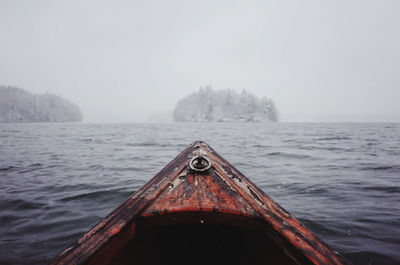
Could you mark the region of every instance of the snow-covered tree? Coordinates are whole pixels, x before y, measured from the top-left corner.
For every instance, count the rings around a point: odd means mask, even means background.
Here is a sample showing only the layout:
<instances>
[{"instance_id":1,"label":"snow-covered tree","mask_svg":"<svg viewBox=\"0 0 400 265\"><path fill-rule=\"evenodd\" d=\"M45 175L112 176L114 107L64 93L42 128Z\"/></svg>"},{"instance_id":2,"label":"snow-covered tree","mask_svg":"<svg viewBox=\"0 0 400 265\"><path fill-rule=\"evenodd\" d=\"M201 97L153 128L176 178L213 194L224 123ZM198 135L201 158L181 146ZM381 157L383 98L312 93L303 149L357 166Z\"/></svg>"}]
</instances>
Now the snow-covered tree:
<instances>
[{"instance_id":1,"label":"snow-covered tree","mask_svg":"<svg viewBox=\"0 0 400 265\"><path fill-rule=\"evenodd\" d=\"M277 112L275 107L273 101L267 98L260 99L244 90L241 95L230 89L219 91L214 91L210 86L204 88L200 88L198 92L192 94L178 102L174 112L174 121L181 121L202 122L207 121L245 121L262 122L269 121L273 122L277 121Z\"/></svg>"},{"instance_id":2,"label":"snow-covered tree","mask_svg":"<svg viewBox=\"0 0 400 265\"><path fill-rule=\"evenodd\" d=\"M72 103L58 96L48 93L40 95L34 94L19 88L8 86L0 86L0 122L55 122L78 121L82 121L82 114L78 107Z\"/></svg>"}]
</instances>

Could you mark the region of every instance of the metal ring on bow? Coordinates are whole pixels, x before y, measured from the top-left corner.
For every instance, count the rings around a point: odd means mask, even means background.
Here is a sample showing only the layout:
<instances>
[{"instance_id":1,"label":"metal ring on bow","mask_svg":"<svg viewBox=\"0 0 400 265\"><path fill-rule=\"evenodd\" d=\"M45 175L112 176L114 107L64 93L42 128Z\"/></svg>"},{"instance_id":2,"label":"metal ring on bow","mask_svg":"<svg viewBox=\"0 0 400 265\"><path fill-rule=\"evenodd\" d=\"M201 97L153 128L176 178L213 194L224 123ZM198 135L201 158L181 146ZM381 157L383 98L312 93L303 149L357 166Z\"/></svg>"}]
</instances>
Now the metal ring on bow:
<instances>
[{"instance_id":1,"label":"metal ring on bow","mask_svg":"<svg viewBox=\"0 0 400 265\"><path fill-rule=\"evenodd\" d=\"M209 159L207 157L203 156L195 156L194 159L193 157L189 163L189 165L190 169L196 172L204 172L211 168L211 163Z\"/></svg>"}]
</instances>

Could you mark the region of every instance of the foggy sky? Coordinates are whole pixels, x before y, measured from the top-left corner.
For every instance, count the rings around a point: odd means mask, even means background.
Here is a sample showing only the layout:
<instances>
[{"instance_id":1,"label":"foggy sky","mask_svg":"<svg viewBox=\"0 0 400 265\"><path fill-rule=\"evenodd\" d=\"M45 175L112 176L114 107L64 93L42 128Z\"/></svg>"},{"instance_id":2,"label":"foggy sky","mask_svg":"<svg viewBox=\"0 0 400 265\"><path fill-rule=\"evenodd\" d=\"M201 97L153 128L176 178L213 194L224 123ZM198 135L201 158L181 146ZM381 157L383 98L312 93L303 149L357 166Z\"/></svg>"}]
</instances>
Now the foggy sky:
<instances>
[{"instance_id":1,"label":"foggy sky","mask_svg":"<svg viewBox=\"0 0 400 265\"><path fill-rule=\"evenodd\" d=\"M239 92L244 89L258 96L267 96L275 100L282 121L400 121L400 0L279 1L108 1L0 0L0 84L16 86L37 93L54 93L79 104L87 122L145 122L149 114L172 110L179 99L198 90L199 87L209 85L218 90L230 88Z\"/></svg>"}]
</instances>

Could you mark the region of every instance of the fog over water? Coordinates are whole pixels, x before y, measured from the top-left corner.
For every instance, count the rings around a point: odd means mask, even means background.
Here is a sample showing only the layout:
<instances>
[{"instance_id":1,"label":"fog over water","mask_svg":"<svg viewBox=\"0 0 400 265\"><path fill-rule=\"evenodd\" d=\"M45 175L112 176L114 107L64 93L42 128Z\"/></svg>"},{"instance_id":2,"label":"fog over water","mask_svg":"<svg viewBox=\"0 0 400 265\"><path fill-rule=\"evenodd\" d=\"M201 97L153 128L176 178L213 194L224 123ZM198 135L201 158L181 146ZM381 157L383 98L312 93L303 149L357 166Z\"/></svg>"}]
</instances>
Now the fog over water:
<instances>
[{"instance_id":1,"label":"fog over water","mask_svg":"<svg viewBox=\"0 0 400 265\"><path fill-rule=\"evenodd\" d=\"M355 264L400 264L400 29L400 0L306 1L273 0L215 1L171 0L167 1L41 0L0 0L0 123L0 158L0 264L45 264L74 242L148 181L191 142L200 139L207 142L258 186L331 246ZM74 123L82 118L75 105L83 112L83 123ZM186 122L171 123L173 112L177 120ZM284 122L258 123L244 121L276 121Z\"/></svg>"},{"instance_id":2,"label":"fog over water","mask_svg":"<svg viewBox=\"0 0 400 265\"><path fill-rule=\"evenodd\" d=\"M17 86L36 93L52 92L80 105L87 122L145 122L150 115L172 110L178 100L204 86L210 85L217 90L230 88L240 92L243 88L259 97L265 96L274 99L282 121L400 121L400 76L397 71L400 67L400 1L377 1L174 1L52 1L48 0L28 1L0 0L0 84Z\"/></svg>"}]
</instances>

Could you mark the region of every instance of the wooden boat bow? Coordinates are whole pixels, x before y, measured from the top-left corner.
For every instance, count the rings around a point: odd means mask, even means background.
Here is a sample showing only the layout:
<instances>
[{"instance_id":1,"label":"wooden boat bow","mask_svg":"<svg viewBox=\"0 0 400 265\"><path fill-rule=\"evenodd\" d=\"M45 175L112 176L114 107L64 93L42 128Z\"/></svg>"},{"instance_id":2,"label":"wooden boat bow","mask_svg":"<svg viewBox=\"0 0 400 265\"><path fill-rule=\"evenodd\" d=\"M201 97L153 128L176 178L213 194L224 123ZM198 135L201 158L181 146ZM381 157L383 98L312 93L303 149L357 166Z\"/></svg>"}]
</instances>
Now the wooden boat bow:
<instances>
[{"instance_id":1,"label":"wooden boat bow","mask_svg":"<svg viewBox=\"0 0 400 265\"><path fill-rule=\"evenodd\" d=\"M224 253L217 263L238 262L243 259L249 264L350 264L346 259L332 249L267 195L205 143L198 140L188 147L174 159L151 180L103 220L84 235L71 247L59 254L50 264L167 264L172 257L165 257L174 250L172 243L187 247L187 252L197 247L198 265L203 262L201 257L205 255L217 255L219 249ZM164 252L163 260L152 257L151 253ZM197 263L195 258L190 263ZM189 248L186 244L193 244Z\"/></svg>"}]
</instances>

